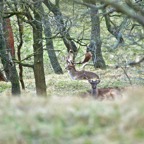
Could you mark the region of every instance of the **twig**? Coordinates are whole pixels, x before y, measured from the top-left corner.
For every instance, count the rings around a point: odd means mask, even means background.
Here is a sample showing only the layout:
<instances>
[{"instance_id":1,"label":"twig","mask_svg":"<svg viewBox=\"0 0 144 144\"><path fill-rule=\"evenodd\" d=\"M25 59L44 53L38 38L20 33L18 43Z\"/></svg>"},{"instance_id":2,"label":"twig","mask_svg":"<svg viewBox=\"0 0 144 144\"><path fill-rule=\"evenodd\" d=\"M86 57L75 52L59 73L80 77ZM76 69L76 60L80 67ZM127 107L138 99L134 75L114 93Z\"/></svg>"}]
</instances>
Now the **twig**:
<instances>
[{"instance_id":1,"label":"twig","mask_svg":"<svg viewBox=\"0 0 144 144\"><path fill-rule=\"evenodd\" d=\"M127 70L123 67L119 67L124 71L124 73L128 79L130 84L131 86L132 84L132 82L126 71Z\"/></svg>"}]
</instances>

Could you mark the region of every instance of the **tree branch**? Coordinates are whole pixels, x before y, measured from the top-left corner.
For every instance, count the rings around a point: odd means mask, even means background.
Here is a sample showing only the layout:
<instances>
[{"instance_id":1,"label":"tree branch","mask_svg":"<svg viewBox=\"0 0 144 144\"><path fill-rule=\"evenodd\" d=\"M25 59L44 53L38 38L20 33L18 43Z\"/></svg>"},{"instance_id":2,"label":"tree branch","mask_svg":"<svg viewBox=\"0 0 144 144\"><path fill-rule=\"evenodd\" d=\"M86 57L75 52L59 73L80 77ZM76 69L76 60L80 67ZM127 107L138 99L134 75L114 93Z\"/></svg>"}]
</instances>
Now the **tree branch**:
<instances>
[{"instance_id":1,"label":"tree branch","mask_svg":"<svg viewBox=\"0 0 144 144\"><path fill-rule=\"evenodd\" d=\"M144 15L140 14L142 13L137 13L137 11L133 8L129 7L128 5L121 2L117 2L116 0L99 0L97 1L104 2L106 4L110 5L115 8L118 9L116 10L124 14L125 14L129 17L135 20L143 26L144 26Z\"/></svg>"},{"instance_id":2,"label":"tree branch","mask_svg":"<svg viewBox=\"0 0 144 144\"><path fill-rule=\"evenodd\" d=\"M13 61L18 64L24 67L34 68L34 65L28 64L23 63L15 59Z\"/></svg>"}]
</instances>

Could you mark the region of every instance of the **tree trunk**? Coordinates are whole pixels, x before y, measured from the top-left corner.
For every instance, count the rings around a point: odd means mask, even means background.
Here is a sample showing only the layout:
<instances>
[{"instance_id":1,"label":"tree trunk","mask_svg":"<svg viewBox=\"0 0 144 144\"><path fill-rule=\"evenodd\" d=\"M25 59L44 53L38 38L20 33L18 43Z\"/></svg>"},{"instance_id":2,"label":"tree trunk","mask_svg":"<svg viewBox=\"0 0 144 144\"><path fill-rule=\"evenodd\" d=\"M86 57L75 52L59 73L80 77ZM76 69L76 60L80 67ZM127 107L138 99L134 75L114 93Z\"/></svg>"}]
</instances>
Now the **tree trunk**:
<instances>
[{"instance_id":1,"label":"tree trunk","mask_svg":"<svg viewBox=\"0 0 144 144\"><path fill-rule=\"evenodd\" d=\"M92 58L94 65L95 68L104 68L106 67L105 62L102 55L101 47L102 41L101 43L100 32L100 23L99 16L97 16L98 12L98 10L94 8L91 8L90 12L92 13L90 13L91 19L91 41L89 46L89 50L92 52L93 56Z\"/></svg>"},{"instance_id":2,"label":"tree trunk","mask_svg":"<svg viewBox=\"0 0 144 144\"><path fill-rule=\"evenodd\" d=\"M9 56L10 56L9 58L9 60L11 60L13 59L10 59L10 57L13 58L15 58L15 54L14 41L13 33L10 21L10 19L5 19L4 22L4 29L5 33L6 41L7 52ZM7 69L9 74L7 75L9 75L9 79L11 83L12 87L12 94L15 95L19 95L20 93L20 88L19 79L15 64L13 62L12 66L9 64L6 65L5 69Z\"/></svg>"},{"instance_id":3,"label":"tree trunk","mask_svg":"<svg viewBox=\"0 0 144 144\"><path fill-rule=\"evenodd\" d=\"M0 54L1 60L5 71L6 64L7 66L8 64L8 56L6 54L6 43L4 35L3 26L3 0L0 0Z\"/></svg>"},{"instance_id":4,"label":"tree trunk","mask_svg":"<svg viewBox=\"0 0 144 144\"><path fill-rule=\"evenodd\" d=\"M15 17L17 17L17 21L19 33L19 43L17 47L17 53L18 61L21 62L21 51L23 44L23 23L21 19L20 19L18 15ZM25 84L23 78L23 66L19 64L19 78L21 85L22 89L25 90ZM18 11L18 6L19 5L15 4L16 11Z\"/></svg>"},{"instance_id":5,"label":"tree trunk","mask_svg":"<svg viewBox=\"0 0 144 144\"><path fill-rule=\"evenodd\" d=\"M12 86L12 94L15 95L20 95L21 91L20 93L20 87L18 75L15 64L14 63L13 67L11 67L10 73L11 71L10 79Z\"/></svg>"},{"instance_id":6,"label":"tree trunk","mask_svg":"<svg viewBox=\"0 0 144 144\"><path fill-rule=\"evenodd\" d=\"M47 17L48 16L44 16L43 20L44 28L44 32L46 39L46 46L50 61L51 61L51 64L53 68L55 73L58 74L62 74L63 72L61 67L57 59L54 48L53 44L53 40L51 39L52 35L49 21Z\"/></svg>"},{"instance_id":7,"label":"tree trunk","mask_svg":"<svg viewBox=\"0 0 144 144\"><path fill-rule=\"evenodd\" d=\"M12 63L11 55L13 54L14 56L14 42L12 29L10 24L10 20L9 20L4 24L3 20L3 15L2 17L3 11L3 3L2 3L3 1L1 0L0 3L0 11L1 9L0 14L0 45L2 62L4 67L4 70L7 75L8 76L10 81L11 81L12 87L12 94L15 95L20 95L20 87L17 73L16 69L15 64L11 65ZM4 35L3 29L5 30L5 34ZM4 25L3 27L3 23ZM6 36L6 40L5 38Z\"/></svg>"},{"instance_id":8,"label":"tree trunk","mask_svg":"<svg viewBox=\"0 0 144 144\"><path fill-rule=\"evenodd\" d=\"M36 88L37 95L47 96L46 95L46 86L44 70L43 61L43 52L42 35L42 25L40 12L41 10L41 2L37 2L36 0L32 0L35 2L35 10L33 11L34 15L34 19L33 24L34 24L33 29L33 41L34 57L34 72Z\"/></svg>"},{"instance_id":9,"label":"tree trunk","mask_svg":"<svg viewBox=\"0 0 144 144\"><path fill-rule=\"evenodd\" d=\"M77 48L74 42L71 40L69 32L67 31L65 26L64 25L63 15L62 14L59 8L58 3L55 5L48 0L44 0L44 4L47 6L50 11L52 11L55 17L56 23L57 23L57 27L61 36L62 36L63 41L66 47L68 52L71 50L69 49L73 50L74 54L78 53L77 52Z\"/></svg>"}]
</instances>

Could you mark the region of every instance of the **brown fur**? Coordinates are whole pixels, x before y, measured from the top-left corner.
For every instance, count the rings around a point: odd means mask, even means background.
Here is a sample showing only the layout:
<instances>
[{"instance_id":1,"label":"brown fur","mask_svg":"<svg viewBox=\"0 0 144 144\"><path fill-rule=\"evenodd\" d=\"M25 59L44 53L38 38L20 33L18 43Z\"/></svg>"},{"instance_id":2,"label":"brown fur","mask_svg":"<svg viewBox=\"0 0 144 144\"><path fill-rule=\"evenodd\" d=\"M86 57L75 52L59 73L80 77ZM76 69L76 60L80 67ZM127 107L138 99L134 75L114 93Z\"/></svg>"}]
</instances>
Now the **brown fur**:
<instances>
[{"instance_id":1,"label":"brown fur","mask_svg":"<svg viewBox=\"0 0 144 144\"><path fill-rule=\"evenodd\" d=\"M99 76L96 74L92 72L88 71L83 71L85 70L79 71L76 70L74 65L72 64L68 64L68 66L66 68L68 71L72 79L77 80L84 80L95 79L99 79Z\"/></svg>"}]
</instances>

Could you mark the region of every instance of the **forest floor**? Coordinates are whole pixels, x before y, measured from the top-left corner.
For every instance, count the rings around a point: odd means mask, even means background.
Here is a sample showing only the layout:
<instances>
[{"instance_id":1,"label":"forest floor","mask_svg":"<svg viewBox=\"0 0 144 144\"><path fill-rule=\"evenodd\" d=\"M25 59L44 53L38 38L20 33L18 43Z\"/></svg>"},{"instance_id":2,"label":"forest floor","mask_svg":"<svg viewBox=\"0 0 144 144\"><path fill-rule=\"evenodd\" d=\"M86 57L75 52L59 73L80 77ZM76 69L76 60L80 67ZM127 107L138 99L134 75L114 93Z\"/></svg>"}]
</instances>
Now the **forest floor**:
<instances>
[{"instance_id":1,"label":"forest floor","mask_svg":"<svg viewBox=\"0 0 144 144\"><path fill-rule=\"evenodd\" d=\"M135 69L131 67L131 70L127 71L129 78L124 74L122 69L116 70L97 70L97 74L101 76L101 81L97 88L118 87L125 88L120 99L110 100L104 99L106 100L100 101L95 99L86 92L91 88L87 81L79 81L71 80L68 74L59 75L49 74L46 76L47 90L48 96L44 97L36 96L34 83L34 79L27 78L25 81L26 86L26 90L22 91L21 97L12 97L10 90L10 83L5 83L1 82L0 85L3 89L1 91L0 114L0 144L96 144L120 144L118 143L127 144L144 144L144 115L143 111L144 107L144 84L142 71L139 73L135 74ZM131 82L134 85L130 85L130 80Z\"/></svg>"}]
</instances>

